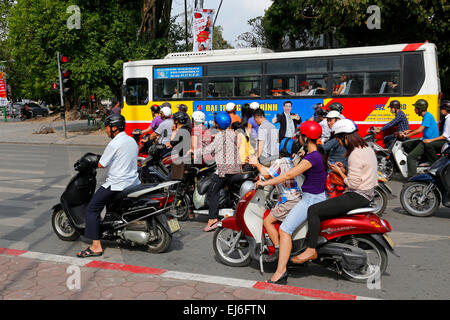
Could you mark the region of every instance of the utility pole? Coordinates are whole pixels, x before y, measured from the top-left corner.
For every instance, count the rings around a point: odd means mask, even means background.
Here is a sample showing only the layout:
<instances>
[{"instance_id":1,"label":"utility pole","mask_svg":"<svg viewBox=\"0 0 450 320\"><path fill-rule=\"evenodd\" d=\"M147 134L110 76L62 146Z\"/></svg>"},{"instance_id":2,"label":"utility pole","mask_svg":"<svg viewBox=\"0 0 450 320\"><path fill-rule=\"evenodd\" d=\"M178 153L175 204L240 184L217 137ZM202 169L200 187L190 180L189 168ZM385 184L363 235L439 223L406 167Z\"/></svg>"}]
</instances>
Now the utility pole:
<instances>
[{"instance_id":1,"label":"utility pole","mask_svg":"<svg viewBox=\"0 0 450 320\"><path fill-rule=\"evenodd\" d=\"M64 93L63 95L64 88L63 90L63 85L61 73L60 58L60 54L58 51L57 53L58 67L59 81L60 91L61 111L61 116L63 120L63 126L64 138L67 139L66 121L65 114Z\"/></svg>"},{"instance_id":2,"label":"utility pole","mask_svg":"<svg viewBox=\"0 0 450 320\"><path fill-rule=\"evenodd\" d=\"M188 29L187 12L187 0L184 0L185 10L185 40L186 52L188 52Z\"/></svg>"}]
</instances>

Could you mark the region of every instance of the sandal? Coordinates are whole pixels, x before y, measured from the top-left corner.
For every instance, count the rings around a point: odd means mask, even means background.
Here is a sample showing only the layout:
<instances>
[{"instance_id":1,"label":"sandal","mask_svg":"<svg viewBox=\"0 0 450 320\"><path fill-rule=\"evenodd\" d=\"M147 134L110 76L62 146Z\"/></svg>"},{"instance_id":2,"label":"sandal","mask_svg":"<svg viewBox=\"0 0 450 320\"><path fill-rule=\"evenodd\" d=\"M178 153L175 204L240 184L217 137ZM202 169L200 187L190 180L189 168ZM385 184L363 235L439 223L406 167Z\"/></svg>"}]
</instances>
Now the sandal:
<instances>
[{"instance_id":1,"label":"sandal","mask_svg":"<svg viewBox=\"0 0 450 320\"><path fill-rule=\"evenodd\" d=\"M209 232L215 230L218 226L218 222L216 222L210 225L211 226L207 226L202 230L205 232Z\"/></svg>"},{"instance_id":2,"label":"sandal","mask_svg":"<svg viewBox=\"0 0 450 320\"><path fill-rule=\"evenodd\" d=\"M94 257L101 256L103 255L103 251L99 253L93 252L88 246L88 248L84 250L77 254L77 257L81 258L90 257Z\"/></svg>"}]
</instances>

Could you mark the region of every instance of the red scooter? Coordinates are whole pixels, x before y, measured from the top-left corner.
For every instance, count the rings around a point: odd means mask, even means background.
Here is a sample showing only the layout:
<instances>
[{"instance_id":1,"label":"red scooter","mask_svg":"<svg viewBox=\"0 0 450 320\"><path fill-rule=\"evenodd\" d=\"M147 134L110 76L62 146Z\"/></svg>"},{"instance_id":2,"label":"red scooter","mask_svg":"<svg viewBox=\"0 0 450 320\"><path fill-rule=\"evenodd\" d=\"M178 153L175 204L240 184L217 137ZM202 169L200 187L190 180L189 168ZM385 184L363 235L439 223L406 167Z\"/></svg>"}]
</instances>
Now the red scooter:
<instances>
[{"instance_id":1,"label":"red scooter","mask_svg":"<svg viewBox=\"0 0 450 320\"><path fill-rule=\"evenodd\" d=\"M343 216L321 222L321 230L317 248L318 258L312 262L335 270L346 279L357 282L364 282L381 277L388 265L387 250L396 255L394 251L394 243L387 234L391 229L390 223L373 213L377 209L371 208L360 208L349 212ZM272 255L275 249L263 225L263 220L275 203L270 195L274 187L269 186L249 191L241 198L237 206L235 216L223 219L215 232L213 243L215 254L222 263L231 266L247 266L253 259L259 261L261 274L264 272L263 265L266 256ZM292 235L293 243L291 257L296 256L305 250L308 227L305 221ZM275 226L279 228L280 222Z\"/></svg>"}]
</instances>

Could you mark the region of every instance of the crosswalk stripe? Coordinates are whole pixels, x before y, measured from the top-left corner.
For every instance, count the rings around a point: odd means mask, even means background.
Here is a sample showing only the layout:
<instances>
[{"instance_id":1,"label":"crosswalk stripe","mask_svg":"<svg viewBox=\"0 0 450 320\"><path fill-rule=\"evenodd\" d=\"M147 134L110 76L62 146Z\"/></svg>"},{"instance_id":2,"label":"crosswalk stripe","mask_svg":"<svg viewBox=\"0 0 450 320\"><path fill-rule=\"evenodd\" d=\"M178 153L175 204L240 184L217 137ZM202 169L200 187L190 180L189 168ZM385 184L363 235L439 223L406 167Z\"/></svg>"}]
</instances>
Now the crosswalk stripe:
<instances>
[{"instance_id":1,"label":"crosswalk stripe","mask_svg":"<svg viewBox=\"0 0 450 320\"><path fill-rule=\"evenodd\" d=\"M12 169L0 168L0 172L14 173L23 174L29 174L40 175L44 175L45 173L45 171L39 170L28 170L16 169Z\"/></svg>"}]
</instances>

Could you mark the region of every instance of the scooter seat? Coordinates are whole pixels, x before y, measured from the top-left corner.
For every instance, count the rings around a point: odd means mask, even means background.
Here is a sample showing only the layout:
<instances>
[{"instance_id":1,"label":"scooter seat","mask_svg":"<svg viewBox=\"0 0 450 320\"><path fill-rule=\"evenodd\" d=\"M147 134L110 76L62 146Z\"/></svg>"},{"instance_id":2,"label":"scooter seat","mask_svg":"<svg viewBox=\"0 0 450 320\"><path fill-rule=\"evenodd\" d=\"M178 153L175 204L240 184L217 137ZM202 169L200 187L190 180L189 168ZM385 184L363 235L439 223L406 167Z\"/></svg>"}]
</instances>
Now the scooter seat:
<instances>
[{"instance_id":1,"label":"scooter seat","mask_svg":"<svg viewBox=\"0 0 450 320\"><path fill-rule=\"evenodd\" d=\"M239 185L248 180L253 180L256 176L256 172L254 171L248 171L250 172L246 172L234 175L229 179L229 183L233 185Z\"/></svg>"},{"instance_id":2,"label":"scooter seat","mask_svg":"<svg viewBox=\"0 0 450 320\"><path fill-rule=\"evenodd\" d=\"M366 207L364 208L360 208L352 210L346 213L346 215L351 215L363 213L373 213L379 210L379 208Z\"/></svg>"},{"instance_id":3,"label":"scooter seat","mask_svg":"<svg viewBox=\"0 0 450 320\"><path fill-rule=\"evenodd\" d=\"M154 187L158 185L158 183L153 183L151 184L141 184L134 186L129 187L124 189L124 190L119 193L116 194L111 202L113 203L121 200L125 198L129 195L149 188Z\"/></svg>"}]
</instances>

